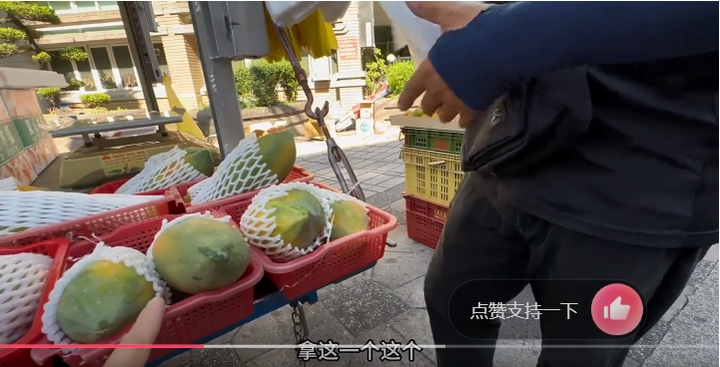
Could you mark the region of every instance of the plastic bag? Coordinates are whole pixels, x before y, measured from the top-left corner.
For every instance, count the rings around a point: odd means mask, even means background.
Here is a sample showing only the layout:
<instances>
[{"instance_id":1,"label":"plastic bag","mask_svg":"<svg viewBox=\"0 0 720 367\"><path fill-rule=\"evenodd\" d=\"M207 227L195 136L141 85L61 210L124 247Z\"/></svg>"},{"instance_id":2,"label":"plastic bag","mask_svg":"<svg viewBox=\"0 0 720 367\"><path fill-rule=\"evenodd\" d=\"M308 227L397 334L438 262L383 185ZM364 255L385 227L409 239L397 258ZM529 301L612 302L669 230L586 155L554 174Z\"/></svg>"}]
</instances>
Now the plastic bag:
<instances>
[{"instance_id":1,"label":"plastic bag","mask_svg":"<svg viewBox=\"0 0 720 367\"><path fill-rule=\"evenodd\" d=\"M350 5L350 1L328 1L324 2L314 1L266 1L266 6L270 16L274 23L283 28L298 24L319 9L322 13L324 19L329 23L339 20L345 13Z\"/></svg>"},{"instance_id":2,"label":"plastic bag","mask_svg":"<svg viewBox=\"0 0 720 367\"><path fill-rule=\"evenodd\" d=\"M441 35L441 27L416 16L412 12L407 6L405 2L384 1L380 1L381 6L388 16L392 25L396 46L404 46L396 40L403 40L407 45L412 56L416 69L427 56L431 48Z\"/></svg>"}]
</instances>

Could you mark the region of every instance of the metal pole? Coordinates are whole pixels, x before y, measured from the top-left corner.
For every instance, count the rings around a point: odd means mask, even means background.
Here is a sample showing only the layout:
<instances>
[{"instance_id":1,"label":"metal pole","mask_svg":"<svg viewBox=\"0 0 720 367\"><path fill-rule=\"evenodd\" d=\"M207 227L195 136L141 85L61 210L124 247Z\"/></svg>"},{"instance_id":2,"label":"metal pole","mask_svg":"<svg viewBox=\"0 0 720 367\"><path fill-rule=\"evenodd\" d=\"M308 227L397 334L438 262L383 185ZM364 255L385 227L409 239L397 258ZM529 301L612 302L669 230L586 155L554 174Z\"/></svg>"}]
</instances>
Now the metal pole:
<instances>
[{"instance_id":1,"label":"metal pole","mask_svg":"<svg viewBox=\"0 0 720 367\"><path fill-rule=\"evenodd\" d=\"M241 140L245 137L240 108L236 90L232 65L232 60L228 58L212 58L212 48L215 43L214 39L213 24L224 24L227 19L212 19L208 6L208 2L202 1L190 1L189 4L202 67L217 136L222 158L226 157L228 153L238 145Z\"/></svg>"},{"instance_id":2,"label":"metal pole","mask_svg":"<svg viewBox=\"0 0 720 367\"><path fill-rule=\"evenodd\" d=\"M129 48L133 59L138 70L139 81L143 92L144 99L146 103L146 109L150 112L159 112L159 107L153 87L155 81L153 77L154 71L148 70L148 64L142 56L142 45L139 41L145 36L144 33L148 32L147 37L149 37L149 33L147 29L143 29L142 22L146 19L141 19L138 13L135 3L123 1L118 2L120 13L129 43ZM153 51L153 57L155 56Z\"/></svg>"}]
</instances>

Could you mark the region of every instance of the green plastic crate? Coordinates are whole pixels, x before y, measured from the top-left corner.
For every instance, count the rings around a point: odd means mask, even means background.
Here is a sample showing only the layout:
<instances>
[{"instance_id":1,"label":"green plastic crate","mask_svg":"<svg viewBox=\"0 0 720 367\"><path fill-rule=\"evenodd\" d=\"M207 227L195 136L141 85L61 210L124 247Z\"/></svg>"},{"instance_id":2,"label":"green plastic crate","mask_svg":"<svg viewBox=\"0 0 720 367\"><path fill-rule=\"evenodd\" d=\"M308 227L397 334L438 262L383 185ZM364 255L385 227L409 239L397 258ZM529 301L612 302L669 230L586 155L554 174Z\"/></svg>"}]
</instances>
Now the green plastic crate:
<instances>
[{"instance_id":1,"label":"green plastic crate","mask_svg":"<svg viewBox=\"0 0 720 367\"><path fill-rule=\"evenodd\" d=\"M461 150L464 134L460 132L456 132L440 130L403 127L401 130L403 134L405 146L418 149L429 150L448 153L459 154Z\"/></svg>"}]
</instances>

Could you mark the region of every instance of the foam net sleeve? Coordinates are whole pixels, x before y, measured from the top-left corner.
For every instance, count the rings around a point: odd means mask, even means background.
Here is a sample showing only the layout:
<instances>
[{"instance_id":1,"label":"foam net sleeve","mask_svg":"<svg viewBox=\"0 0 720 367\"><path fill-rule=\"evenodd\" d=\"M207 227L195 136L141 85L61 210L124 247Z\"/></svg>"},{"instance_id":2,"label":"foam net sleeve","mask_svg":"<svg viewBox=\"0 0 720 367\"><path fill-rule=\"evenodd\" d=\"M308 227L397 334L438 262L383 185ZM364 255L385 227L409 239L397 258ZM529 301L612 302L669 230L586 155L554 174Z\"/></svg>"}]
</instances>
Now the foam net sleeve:
<instances>
[{"instance_id":1,"label":"foam net sleeve","mask_svg":"<svg viewBox=\"0 0 720 367\"><path fill-rule=\"evenodd\" d=\"M46 255L39 254L23 253L19 254L0 256L0 344L12 344L24 336L29 330L33 321L49 270L54 260Z\"/></svg>"},{"instance_id":2,"label":"foam net sleeve","mask_svg":"<svg viewBox=\"0 0 720 367\"><path fill-rule=\"evenodd\" d=\"M147 160L143 169L135 176L123 184L116 192L118 194L135 194L150 191L168 188L183 183L207 177L183 159L188 153L175 145L170 151L154 155Z\"/></svg>"},{"instance_id":3,"label":"foam net sleeve","mask_svg":"<svg viewBox=\"0 0 720 367\"><path fill-rule=\"evenodd\" d=\"M10 235L24 230L56 224L131 206L141 204L160 199L163 196L143 196L131 195L99 194L91 195L79 193L40 191L0 191L0 236Z\"/></svg>"},{"instance_id":4,"label":"foam net sleeve","mask_svg":"<svg viewBox=\"0 0 720 367\"><path fill-rule=\"evenodd\" d=\"M191 199L191 205L195 205L209 202L223 198L263 188L278 183L277 175L271 172L263 162L259 145L255 136L251 134L242 140L228 155L220 164L213 176L189 188L189 192Z\"/></svg>"}]
</instances>

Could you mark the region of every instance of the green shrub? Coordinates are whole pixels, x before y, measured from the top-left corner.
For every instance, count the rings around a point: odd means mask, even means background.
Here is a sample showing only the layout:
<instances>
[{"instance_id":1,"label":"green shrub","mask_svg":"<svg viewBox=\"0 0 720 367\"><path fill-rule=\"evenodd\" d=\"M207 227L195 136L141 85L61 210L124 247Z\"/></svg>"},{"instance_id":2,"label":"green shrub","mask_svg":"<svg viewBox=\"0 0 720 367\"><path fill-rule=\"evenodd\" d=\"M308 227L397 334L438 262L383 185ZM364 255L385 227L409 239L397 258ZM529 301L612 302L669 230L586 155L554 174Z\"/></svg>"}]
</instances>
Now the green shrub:
<instances>
[{"instance_id":1,"label":"green shrub","mask_svg":"<svg viewBox=\"0 0 720 367\"><path fill-rule=\"evenodd\" d=\"M258 60L250 67L250 72L252 76L251 89L258 106L274 106L280 103L277 91L277 87L279 80L276 66L263 60Z\"/></svg>"},{"instance_id":2,"label":"green shrub","mask_svg":"<svg viewBox=\"0 0 720 367\"><path fill-rule=\"evenodd\" d=\"M51 101L55 101L53 100L58 96L60 92L60 88L43 88L45 89L41 89L37 90L37 94Z\"/></svg>"},{"instance_id":3,"label":"green shrub","mask_svg":"<svg viewBox=\"0 0 720 367\"><path fill-rule=\"evenodd\" d=\"M74 78L71 78L71 79L67 81L68 85L67 87L63 88L63 90L70 91L75 91L79 90L86 85L85 84L84 82Z\"/></svg>"},{"instance_id":4,"label":"green shrub","mask_svg":"<svg viewBox=\"0 0 720 367\"><path fill-rule=\"evenodd\" d=\"M253 61L248 69L242 62L234 63L234 74L236 90L238 95L239 102L242 108L263 107L273 106L281 104L278 94L277 87L280 86L288 102L296 102L299 85L296 79L294 71L291 65L288 61L269 63L262 59Z\"/></svg>"},{"instance_id":5,"label":"green shrub","mask_svg":"<svg viewBox=\"0 0 720 367\"><path fill-rule=\"evenodd\" d=\"M399 95L404 89L406 84L410 79L414 72L414 65L409 61L404 61L395 63L389 66L387 70L387 76L388 84L390 91L392 95Z\"/></svg>"},{"instance_id":6,"label":"green shrub","mask_svg":"<svg viewBox=\"0 0 720 367\"><path fill-rule=\"evenodd\" d=\"M94 109L101 108L105 108L111 101L111 96L105 93L96 93L83 95L80 98L83 104L84 104L89 108Z\"/></svg>"},{"instance_id":7,"label":"green shrub","mask_svg":"<svg viewBox=\"0 0 720 367\"><path fill-rule=\"evenodd\" d=\"M293 68L289 61L284 60L276 64L276 70L279 84L283 91L287 101L291 103L297 101L297 97L298 89L300 86L298 82Z\"/></svg>"},{"instance_id":8,"label":"green shrub","mask_svg":"<svg viewBox=\"0 0 720 367\"><path fill-rule=\"evenodd\" d=\"M372 57L367 56L364 64L366 84L364 88L364 95L369 96L373 94L383 86L388 69L387 63L383 58L380 49L374 47Z\"/></svg>"}]
</instances>

